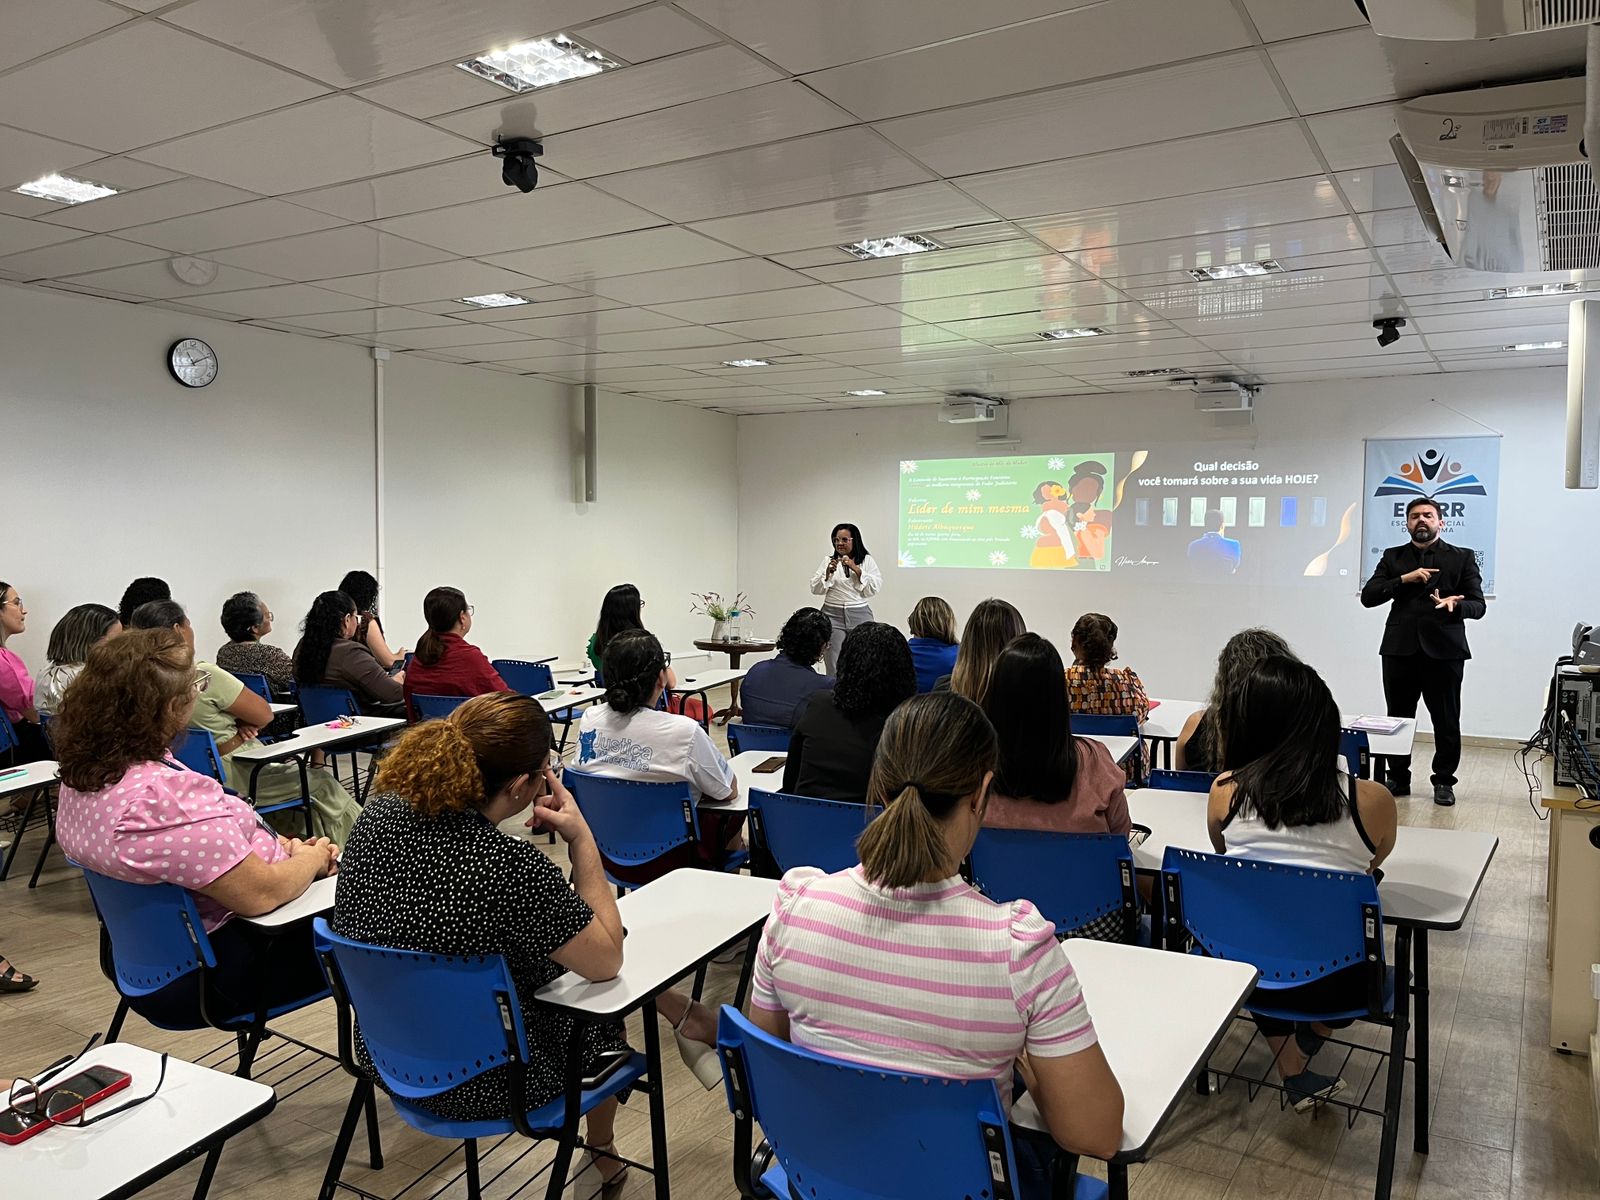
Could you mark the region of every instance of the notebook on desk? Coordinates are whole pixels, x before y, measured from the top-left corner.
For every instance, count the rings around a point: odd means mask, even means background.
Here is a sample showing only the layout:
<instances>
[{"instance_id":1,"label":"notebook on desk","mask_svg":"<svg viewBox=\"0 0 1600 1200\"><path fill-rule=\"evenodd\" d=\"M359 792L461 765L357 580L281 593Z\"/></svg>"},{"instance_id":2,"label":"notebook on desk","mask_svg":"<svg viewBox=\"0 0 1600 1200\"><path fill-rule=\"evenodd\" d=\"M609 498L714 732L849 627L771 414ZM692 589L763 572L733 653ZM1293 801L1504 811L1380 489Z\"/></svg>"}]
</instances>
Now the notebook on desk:
<instances>
[{"instance_id":1,"label":"notebook on desk","mask_svg":"<svg viewBox=\"0 0 1600 1200\"><path fill-rule=\"evenodd\" d=\"M1391 734L1398 732L1404 725L1405 719L1385 716L1363 715L1350 722L1348 728L1365 731L1370 733Z\"/></svg>"}]
</instances>

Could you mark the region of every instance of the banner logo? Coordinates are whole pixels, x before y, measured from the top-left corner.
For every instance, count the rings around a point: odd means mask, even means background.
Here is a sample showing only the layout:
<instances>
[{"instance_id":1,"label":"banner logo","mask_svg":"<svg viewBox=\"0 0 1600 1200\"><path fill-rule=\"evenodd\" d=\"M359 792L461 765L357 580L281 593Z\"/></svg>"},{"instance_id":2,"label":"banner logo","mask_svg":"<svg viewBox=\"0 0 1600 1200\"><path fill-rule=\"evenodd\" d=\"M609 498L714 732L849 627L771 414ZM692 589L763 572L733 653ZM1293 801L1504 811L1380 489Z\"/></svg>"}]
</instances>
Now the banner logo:
<instances>
[{"instance_id":1,"label":"banner logo","mask_svg":"<svg viewBox=\"0 0 1600 1200\"><path fill-rule=\"evenodd\" d=\"M1386 475L1373 493L1374 497L1406 495L1413 496L1487 495L1487 489L1478 476L1469 472L1460 461L1451 457L1438 448L1429 446L1420 450L1400 465L1397 472Z\"/></svg>"}]
</instances>

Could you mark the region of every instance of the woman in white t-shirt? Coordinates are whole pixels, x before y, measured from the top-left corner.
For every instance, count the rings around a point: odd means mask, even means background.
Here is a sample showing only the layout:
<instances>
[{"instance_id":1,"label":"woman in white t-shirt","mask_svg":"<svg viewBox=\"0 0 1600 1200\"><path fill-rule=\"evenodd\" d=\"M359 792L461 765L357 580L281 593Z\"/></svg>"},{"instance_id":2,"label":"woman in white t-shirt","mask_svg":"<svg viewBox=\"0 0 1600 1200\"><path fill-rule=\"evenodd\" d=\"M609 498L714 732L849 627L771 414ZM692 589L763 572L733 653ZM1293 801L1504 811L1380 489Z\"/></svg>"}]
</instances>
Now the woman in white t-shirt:
<instances>
[{"instance_id":1,"label":"woman in white t-shirt","mask_svg":"<svg viewBox=\"0 0 1600 1200\"><path fill-rule=\"evenodd\" d=\"M605 702L586 709L579 726L579 768L587 773L615 778L648 781L687 781L696 802L726 803L738 797L738 786L731 766L696 720L656 708L669 679L669 658L654 635L641 628L615 634L606 645L601 666L606 686ZM701 841L693 865L720 866L726 849L737 848L745 814L699 810ZM612 874L625 880L630 873L626 867L607 862Z\"/></svg>"}]
</instances>

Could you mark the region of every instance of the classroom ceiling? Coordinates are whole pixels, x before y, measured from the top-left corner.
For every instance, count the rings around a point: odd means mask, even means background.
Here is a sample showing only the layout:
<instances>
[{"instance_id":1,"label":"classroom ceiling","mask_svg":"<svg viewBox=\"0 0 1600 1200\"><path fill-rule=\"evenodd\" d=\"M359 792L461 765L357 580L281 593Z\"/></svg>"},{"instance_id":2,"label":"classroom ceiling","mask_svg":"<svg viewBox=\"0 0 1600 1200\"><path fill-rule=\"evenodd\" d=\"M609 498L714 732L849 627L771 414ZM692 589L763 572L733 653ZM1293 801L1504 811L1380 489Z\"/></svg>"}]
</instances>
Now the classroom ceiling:
<instances>
[{"instance_id":1,"label":"classroom ceiling","mask_svg":"<svg viewBox=\"0 0 1600 1200\"><path fill-rule=\"evenodd\" d=\"M1046 397L1166 386L1163 368L1269 383L1550 365L1565 352L1506 352L1505 345L1565 340L1567 296L1487 300L1487 288L1584 275L1503 276L1458 269L1426 235L1387 146L1399 98L1582 68L1581 29L1476 44L1381 42L1351 0L502 0L0 0L0 278L454 362L742 414L933 402L951 390ZM517 95L454 65L498 46L564 32L625 65L600 74ZM527 196L505 186L487 150L497 135L544 138L540 188ZM68 207L10 190L51 171L122 188L121 194ZM842 244L911 233L943 249L857 262ZM1188 269L1267 258L1282 274L1197 284ZM1399 344L1380 350L1370 321L1392 313L1410 321ZM511 291L530 304L477 310L460 296ZM1104 335L1047 342L1044 330L1102 328Z\"/></svg>"}]
</instances>

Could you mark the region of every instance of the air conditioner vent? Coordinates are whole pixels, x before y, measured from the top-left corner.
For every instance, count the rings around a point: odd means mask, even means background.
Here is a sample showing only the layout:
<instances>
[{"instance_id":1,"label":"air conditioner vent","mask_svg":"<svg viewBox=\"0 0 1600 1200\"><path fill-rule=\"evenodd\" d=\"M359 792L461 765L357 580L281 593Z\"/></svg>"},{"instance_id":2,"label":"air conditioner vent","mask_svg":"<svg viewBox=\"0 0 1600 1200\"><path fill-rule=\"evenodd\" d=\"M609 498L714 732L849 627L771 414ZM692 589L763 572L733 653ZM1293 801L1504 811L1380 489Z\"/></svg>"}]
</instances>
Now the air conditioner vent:
<instances>
[{"instance_id":1,"label":"air conditioner vent","mask_svg":"<svg viewBox=\"0 0 1600 1200\"><path fill-rule=\"evenodd\" d=\"M1600 195L1597 191L1592 170L1587 163L1555 165L1533 171L1539 216L1542 270L1579 270L1600 268Z\"/></svg>"},{"instance_id":2,"label":"air conditioner vent","mask_svg":"<svg viewBox=\"0 0 1600 1200\"><path fill-rule=\"evenodd\" d=\"M1600 21L1600 0L1525 0L1525 15L1527 30L1534 31Z\"/></svg>"}]
</instances>

